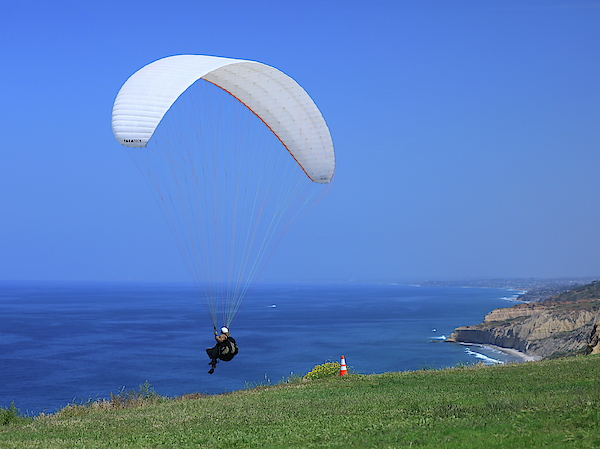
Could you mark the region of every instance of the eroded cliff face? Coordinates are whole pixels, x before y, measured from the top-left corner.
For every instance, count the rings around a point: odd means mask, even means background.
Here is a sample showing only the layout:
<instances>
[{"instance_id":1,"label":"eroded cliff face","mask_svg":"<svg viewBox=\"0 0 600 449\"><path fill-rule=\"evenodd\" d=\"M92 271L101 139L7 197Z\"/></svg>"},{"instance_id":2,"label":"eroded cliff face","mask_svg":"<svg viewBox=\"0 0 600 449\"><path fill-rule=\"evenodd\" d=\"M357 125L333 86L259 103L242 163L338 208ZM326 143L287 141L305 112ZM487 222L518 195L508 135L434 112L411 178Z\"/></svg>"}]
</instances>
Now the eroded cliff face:
<instances>
[{"instance_id":1,"label":"eroded cliff face","mask_svg":"<svg viewBox=\"0 0 600 449\"><path fill-rule=\"evenodd\" d=\"M592 331L586 352L588 354L600 354L600 327L597 323L593 327Z\"/></svg>"},{"instance_id":2,"label":"eroded cliff face","mask_svg":"<svg viewBox=\"0 0 600 449\"><path fill-rule=\"evenodd\" d=\"M600 353L599 341L600 337L600 300L587 300L581 301L561 302L553 301L517 305L509 308L497 309L489 313L481 324L456 328L447 341L487 344L516 349L530 355L544 357L571 354Z\"/></svg>"}]
</instances>

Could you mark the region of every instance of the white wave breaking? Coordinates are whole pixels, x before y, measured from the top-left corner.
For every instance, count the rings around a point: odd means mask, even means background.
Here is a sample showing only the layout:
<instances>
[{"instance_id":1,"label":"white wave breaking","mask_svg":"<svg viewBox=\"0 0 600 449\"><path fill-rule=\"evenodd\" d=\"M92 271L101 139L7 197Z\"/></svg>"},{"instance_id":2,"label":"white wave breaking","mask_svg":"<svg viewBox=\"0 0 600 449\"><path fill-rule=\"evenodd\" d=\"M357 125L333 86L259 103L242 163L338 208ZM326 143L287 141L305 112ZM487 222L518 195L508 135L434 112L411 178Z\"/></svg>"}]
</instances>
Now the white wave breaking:
<instances>
[{"instance_id":1,"label":"white wave breaking","mask_svg":"<svg viewBox=\"0 0 600 449\"><path fill-rule=\"evenodd\" d=\"M519 290L514 290L512 295L502 297L501 299L507 301L521 303L526 302L530 302L528 301L524 301L518 300L518 297L528 292L524 290L518 291Z\"/></svg>"},{"instance_id":2,"label":"white wave breaking","mask_svg":"<svg viewBox=\"0 0 600 449\"><path fill-rule=\"evenodd\" d=\"M505 362L488 356L479 352L474 351L469 348L470 347L465 347L465 353L472 356L476 357L476 358L481 360L484 364L489 365L501 364L505 364Z\"/></svg>"}]
</instances>

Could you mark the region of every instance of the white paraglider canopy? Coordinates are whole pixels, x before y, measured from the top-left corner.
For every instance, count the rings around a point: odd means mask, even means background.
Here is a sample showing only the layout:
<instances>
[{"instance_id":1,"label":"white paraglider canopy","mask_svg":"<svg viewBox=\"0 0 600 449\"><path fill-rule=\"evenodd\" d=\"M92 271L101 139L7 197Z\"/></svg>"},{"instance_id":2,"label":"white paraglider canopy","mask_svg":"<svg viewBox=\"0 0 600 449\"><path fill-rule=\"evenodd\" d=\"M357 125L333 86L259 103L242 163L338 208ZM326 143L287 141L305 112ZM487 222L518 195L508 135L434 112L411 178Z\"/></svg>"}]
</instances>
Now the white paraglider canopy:
<instances>
[{"instance_id":1,"label":"white paraglider canopy","mask_svg":"<svg viewBox=\"0 0 600 449\"><path fill-rule=\"evenodd\" d=\"M229 327L236 316L243 299L262 272L284 232L326 193L334 174L335 158L332 141L327 125L315 103L298 83L277 69L258 62L209 56L181 55L168 57L149 64L132 75L121 88L114 103L112 114L112 129L117 141L123 144L152 190L215 328L222 325Z\"/></svg>"},{"instance_id":2,"label":"white paraglider canopy","mask_svg":"<svg viewBox=\"0 0 600 449\"><path fill-rule=\"evenodd\" d=\"M328 183L333 177L335 162L332 140L327 125L315 103L301 86L287 75L272 67L258 62L202 55L180 55L164 58L149 64L132 75L121 88L114 103L112 115L112 127L115 137L121 144L131 147L145 147L165 114L182 93L201 78L216 85L236 98L258 116L277 137L295 159L310 179L318 183Z\"/></svg>"}]
</instances>

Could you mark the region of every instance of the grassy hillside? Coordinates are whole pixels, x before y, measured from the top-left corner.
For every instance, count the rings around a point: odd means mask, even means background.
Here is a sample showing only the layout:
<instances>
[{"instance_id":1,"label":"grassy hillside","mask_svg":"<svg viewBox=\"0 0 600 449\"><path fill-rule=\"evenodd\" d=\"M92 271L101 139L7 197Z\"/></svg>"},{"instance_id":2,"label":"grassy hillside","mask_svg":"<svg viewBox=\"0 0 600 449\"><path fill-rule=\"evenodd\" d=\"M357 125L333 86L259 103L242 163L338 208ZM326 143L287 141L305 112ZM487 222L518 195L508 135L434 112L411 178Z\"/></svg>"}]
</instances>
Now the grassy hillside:
<instances>
[{"instance_id":1,"label":"grassy hillside","mask_svg":"<svg viewBox=\"0 0 600 449\"><path fill-rule=\"evenodd\" d=\"M369 375L355 375L258 388L222 395L174 400L149 397L140 407L116 409L114 402L84 407L67 407L57 414L0 426L0 448L301 448L320 447L337 448L400 447L409 446L439 448L539 448L600 447L600 356L582 356L516 365L462 368Z\"/></svg>"}]
</instances>

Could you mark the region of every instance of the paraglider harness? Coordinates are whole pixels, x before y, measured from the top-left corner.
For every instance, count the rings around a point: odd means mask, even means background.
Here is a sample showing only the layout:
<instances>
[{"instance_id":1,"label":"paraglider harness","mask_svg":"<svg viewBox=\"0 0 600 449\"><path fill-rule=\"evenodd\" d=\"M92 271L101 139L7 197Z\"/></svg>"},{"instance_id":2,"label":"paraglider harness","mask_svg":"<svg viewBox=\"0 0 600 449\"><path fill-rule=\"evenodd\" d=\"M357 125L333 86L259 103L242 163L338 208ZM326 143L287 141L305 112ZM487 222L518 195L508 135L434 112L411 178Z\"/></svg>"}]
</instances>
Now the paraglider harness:
<instances>
[{"instance_id":1,"label":"paraglider harness","mask_svg":"<svg viewBox=\"0 0 600 449\"><path fill-rule=\"evenodd\" d=\"M232 360L234 356L238 354L238 347L235 340L229 335L226 341L217 343L216 347L218 352L218 358L223 361L228 361Z\"/></svg>"},{"instance_id":2,"label":"paraglider harness","mask_svg":"<svg viewBox=\"0 0 600 449\"><path fill-rule=\"evenodd\" d=\"M235 339L228 335L227 334L227 339L221 342L217 340L217 344L214 347L206 349L207 354L211 360L209 363L211 366L210 374L214 373L214 370L219 359L223 361L228 361L232 360L234 356L238 354L238 347L236 343ZM214 332L216 338L218 334L215 326Z\"/></svg>"}]
</instances>

